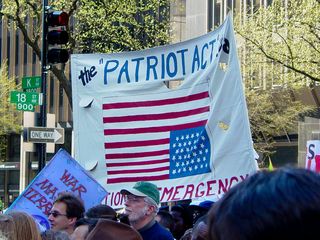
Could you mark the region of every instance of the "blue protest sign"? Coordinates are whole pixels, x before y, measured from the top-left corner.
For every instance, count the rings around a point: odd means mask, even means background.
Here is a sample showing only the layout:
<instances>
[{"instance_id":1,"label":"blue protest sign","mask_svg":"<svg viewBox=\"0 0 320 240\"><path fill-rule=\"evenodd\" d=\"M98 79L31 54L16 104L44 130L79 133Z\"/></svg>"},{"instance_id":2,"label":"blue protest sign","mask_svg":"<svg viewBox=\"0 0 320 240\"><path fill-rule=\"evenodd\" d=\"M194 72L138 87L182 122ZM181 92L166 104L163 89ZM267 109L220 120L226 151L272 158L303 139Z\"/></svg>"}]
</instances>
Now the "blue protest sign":
<instances>
[{"instance_id":1,"label":"blue protest sign","mask_svg":"<svg viewBox=\"0 0 320 240\"><path fill-rule=\"evenodd\" d=\"M96 205L100 204L108 192L92 177L88 173L84 168L64 150L60 149L46 166L35 178L24 191L9 208L7 211L12 211L14 210L27 212L34 217L41 226L46 229L51 228L47 218L54 201L61 192L70 192L82 199L85 205L86 210Z\"/></svg>"}]
</instances>

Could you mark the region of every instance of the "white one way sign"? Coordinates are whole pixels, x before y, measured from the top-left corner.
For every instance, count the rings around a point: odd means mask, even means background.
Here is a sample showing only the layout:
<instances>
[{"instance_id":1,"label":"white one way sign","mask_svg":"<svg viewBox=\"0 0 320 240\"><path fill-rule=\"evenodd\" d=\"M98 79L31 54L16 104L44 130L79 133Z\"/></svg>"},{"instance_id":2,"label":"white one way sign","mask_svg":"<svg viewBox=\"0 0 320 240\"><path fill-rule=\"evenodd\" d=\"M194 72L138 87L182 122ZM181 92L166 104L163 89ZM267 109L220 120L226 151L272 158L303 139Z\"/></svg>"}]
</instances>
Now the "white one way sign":
<instances>
[{"instance_id":1,"label":"white one way sign","mask_svg":"<svg viewBox=\"0 0 320 240\"><path fill-rule=\"evenodd\" d=\"M64 128L56 128L36 127L29 127L24 129L24 137L25 141L29 142L38 143L48 143L63 144L64 142Z\"/></svg>"}]
</instances>

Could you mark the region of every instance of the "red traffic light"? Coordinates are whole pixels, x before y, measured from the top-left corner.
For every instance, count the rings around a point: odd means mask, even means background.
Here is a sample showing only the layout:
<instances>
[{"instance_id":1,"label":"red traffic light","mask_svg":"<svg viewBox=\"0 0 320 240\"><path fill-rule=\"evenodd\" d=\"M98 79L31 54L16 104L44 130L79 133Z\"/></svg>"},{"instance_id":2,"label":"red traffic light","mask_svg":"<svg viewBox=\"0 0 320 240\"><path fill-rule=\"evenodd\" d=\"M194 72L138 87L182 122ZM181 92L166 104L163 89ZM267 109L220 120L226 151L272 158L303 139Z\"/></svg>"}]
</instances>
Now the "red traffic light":
<instances>
[{"instance_id":1,"label":"red traffic light","mask_svg":"<svg viewBox=\"0 0 320 240\"><path fill-rule=\"evenodd\" d=\"M69 19L69 15L65 12L61 11L53 11L55 12L48 13L47 18L47 22L48 26L67 26L68 24Z\"/></svg>"}]
</instances>

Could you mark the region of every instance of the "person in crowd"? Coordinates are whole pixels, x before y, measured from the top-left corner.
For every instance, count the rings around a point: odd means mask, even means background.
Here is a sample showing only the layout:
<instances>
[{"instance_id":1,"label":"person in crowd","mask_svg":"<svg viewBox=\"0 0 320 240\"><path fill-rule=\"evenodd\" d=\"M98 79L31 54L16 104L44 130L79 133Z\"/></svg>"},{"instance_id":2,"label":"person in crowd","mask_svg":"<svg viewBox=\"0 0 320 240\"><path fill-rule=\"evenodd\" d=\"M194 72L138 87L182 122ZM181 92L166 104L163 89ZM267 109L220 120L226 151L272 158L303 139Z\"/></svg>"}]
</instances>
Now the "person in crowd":
<instances>
[{"instance_id":1,"label":"person in crowd","mask_svg":"<svg viewBox=\"0 0 320 240\"><path fill-rule=\"evenodd\" d=\"M85 212L85 217L88 218L101 218L108 219L116 221L118 220L117 217L117 212L111 207L107 205L101 204L96 206L95 206L87 210L86 214Z\"/></svg>"},{"instance_id":2,"label":"person in crowd","mask_svg":"<svg viewBox=\"0 0 320 240\"><path fill-rule=\"evenodd\" d=\"M73 232L70 237L71 237L71 240L82 240L86 239L88 235L96 225L99 219L100 218L89 218L85 217L78 220L77 221L75 225L75 228Z\"/></svg>"},{"instance_id":3,"label":"person in crowd","mask_svg":"<svg viewBox=\"0 0 320 240\"><path fill-rule=\"evenodd\" d=\"M82 218L85 211L85 209L82 201L78 198L72 194L68 193L64 193L59 195L57 199L55 200L52 208L49 214L48 219L51 225L51 229L55 230L59 230L67 232L70 236L73 233L75 224L78 219Z\"/></svg>"},{"instance_id":4,"label":"person in crowd","mask_svg":"<svg viewBox=\"0 0 320 240\"><path fill-rule=\"evenodd\" d=\"M261 171L249 177L226 192L224 197L214 204L208 214L208 221L210 240L268 240L272 239L291 240L307 240L320 239L320 233L319 229L320 223L320 175L305 169L289 168L287 167L278 169L274 171Z\"/></svg>"},{"instance_id":5,"label":"person in crowd","mask_svg":"<svg viewBox=\"0 0 320 240\"><path fill-rule=\"evenodd\" d=\"M192 230L191 239L192 240L209 240L209 236L207 220L207 215L204 215L200 217L194 225Z\"/></svg>"},{"instance_id":6,"label":"person in crowd","mask_svg":"<svg viewBox=\"0 0 320 240\"><path fill-rule=\"evenodd\" d=\"M85 239L88 240L97 240L101 239L114 240L142 240L141 236L135 229L128 225L123 223L105 219L99 219L96 225L93 229L88 235Z\"/></svg>"},{"instance_id":7,"label":"person in crowd","mask_svg":"<svg viewBox=\"0 0 320 240\"><path fill-rule=\"evenodd\" d=\"M71 236L71 240L80 240L85 239L92 230L96 225L99 219L110 219L108 220L118 221L117 214L115 210L109 206L103 204L99 204L99 205L93 207L87 210L86 214L85 212L85 217L80 219L76 222L74 231Z\"/></svg>"},{"instance_id":8,"label":"person in crowd","mask_svg":"<svg viewBox=\"0 0 320 240\"><path fill-rule=\"evenodd\" d=\"M119 192L124 195L125 199L125 210L124 212L128 217L130 223L141 235L144 240L150 240L148 239L157 240L172 240L173 238L172 234L158 223L155 219L160 201L160 194L158 189L156 185L152 183L148 182L141 181L136 183L131 189L123 189Z\"/></svg>"},{"instance_id":9,"label":"person in crowd","mask_svg":"<svg viewBox=\"0 0 320 240\"><path fill-rule=\"evenodd\" d=\"M157 214L155 218L155 219L158 223L169 231L172 232L174 228L174 222L173 217L168 211L160 210Z\"/></svg>"},{"instance_id":10,"label":"person in crowd","mask_svg":"<svg viewBox=\"0 0 320 240\"><path fill-rule=\"evenodd\" d=\"M41 234L42 240L70 240L69 236L66 232L62 231L55 231L51 229L45 231Z\"/></svg>"},{"instance_id":11,"label":"person in crowd","mask_svg":"<svg viewBox=\"0 0 320 240\"><path fill-rule=\"evenodd\" d=\"M14 221L12 217L8 215L4 214L0 214L0 230L1 236L3 239L12 240L17 240L17 233Z\"/></svg>"},{"instance_id":12,"label":"person in crowd","mask_svg":"<svg viewBox=\"0 0 320 240\"><path fill-rule=\"evenodd\" d=\"M19 240L31 240L29 239L36 240L41 240L41 237L40 232L36 223L34 219L28 214L24 212L17 211L7 212L6 214L12 217L13 221L14 221L16 233Z\"/></svg>"},{"instance_id":13,"label":"person in crowd","mask_svg":"<svg viewBox=\"0 0 320 240\"><path fill-rule=\"evenodd\" d=\"M193 218L193 224L195 224L199 218L205 215L209 210L214 203L215 202L210 200L206 200L202 199L204 200L196 200L192 201L188 207L188 209L191 213Z\"/></svg>"},{"instance_id":14,"label":"person in crowd","mask_svg":"<svg viewBox=\"0 0 320 240\"><path fill-rule=\"evenodd\" d=\"M179 240L191 240L192 236L192 228L190 228L186 230L184 234Z\"/></svg>"},{"instance_id":15,"label":"person in crowd","mask_svg":"<svg viewBox=\"0 0 320 240\"><path fill-rule=\"evenodd\" d=\"M175 205L171 207L171 212L170 212L173 217L174 221L174 227L173 232L172 232L175 239L180 239L184 234L187 229L192 228L192 216L190 212L187 208L180 205Z\"/></svg>"}]
</instances>

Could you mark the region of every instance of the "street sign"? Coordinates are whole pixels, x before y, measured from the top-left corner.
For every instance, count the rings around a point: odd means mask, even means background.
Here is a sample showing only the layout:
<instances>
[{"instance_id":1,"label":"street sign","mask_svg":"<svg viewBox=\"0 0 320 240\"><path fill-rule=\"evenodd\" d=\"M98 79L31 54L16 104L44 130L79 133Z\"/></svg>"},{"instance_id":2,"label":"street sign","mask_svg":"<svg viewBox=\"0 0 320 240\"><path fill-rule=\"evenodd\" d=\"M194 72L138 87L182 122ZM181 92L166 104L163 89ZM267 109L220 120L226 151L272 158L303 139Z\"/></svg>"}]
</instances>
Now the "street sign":
<instances>
[{"instance_id":1,"label":"street sign","mask_svg":"<svg viewBox=\"0 0 320 240\"><path fill-rule=\"evenodd\" d=\"M27 77L23 77L22 80L22 88L25 89L31 89L40 88L41 86L41 76L29 76Z\"/></svg>"},{"instance_id":2,"label":"street sign","mask_svg":"<svg viewBox=\"0 0 320 240\"><path fill-rule=\"evenodd\" d=\"M10 102L13 103L29 103L35 105L41 105L42 103L42 94L34 92L27 92L11 91L10 94Z\"/></svg>"},{"instance_id":3,"label":"street sign","mask_svg":"<svg viewBox=\"0 0 320 240\"><path fill-rule=\"evenodd\" d=\"M25 137L25 141L29 142L38 143L48 143L63 144L64 142L64 128L55 128L37 127L27 127L29 128L24 128Z\"/></svg>"},{"instance_id":4,"label":"street sign","mask_svg":"<svg viewBox=\"0 0 320 240\"><path fill-rule=\"evenodd\" d=\"M16 110L27 111L34 112L35 110L35 109L34 105L29 103L30 104L24 103L17 103L16 106Z\"/></svg>"}]
</instances>

